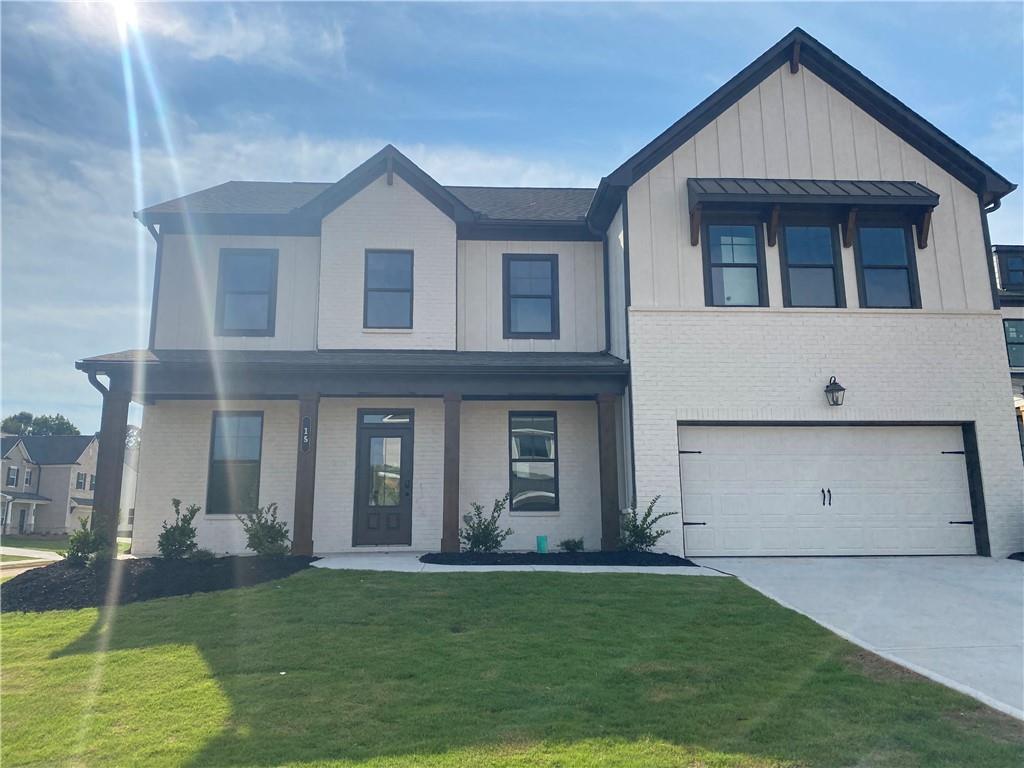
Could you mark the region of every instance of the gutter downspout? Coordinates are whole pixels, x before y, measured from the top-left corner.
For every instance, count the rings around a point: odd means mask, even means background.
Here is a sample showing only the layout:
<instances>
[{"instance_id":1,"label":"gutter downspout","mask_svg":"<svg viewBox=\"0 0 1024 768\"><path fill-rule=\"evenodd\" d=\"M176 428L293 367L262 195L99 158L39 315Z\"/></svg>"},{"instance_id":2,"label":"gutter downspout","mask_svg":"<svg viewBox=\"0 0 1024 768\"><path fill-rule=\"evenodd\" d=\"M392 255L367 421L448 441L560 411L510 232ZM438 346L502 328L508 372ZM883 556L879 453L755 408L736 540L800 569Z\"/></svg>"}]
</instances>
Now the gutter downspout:
<instances>
[{"instance_id":1,"label":"gutter downspout","mask_svg":"<svg viewBox=\"0 0 1024 768\"><path fill-rule=\"evenodd\" d=\"M109 393L109 389L99 381L96 372L90 371L86 373L90 384L105 397Z\"/></svg>"}]
</instances>

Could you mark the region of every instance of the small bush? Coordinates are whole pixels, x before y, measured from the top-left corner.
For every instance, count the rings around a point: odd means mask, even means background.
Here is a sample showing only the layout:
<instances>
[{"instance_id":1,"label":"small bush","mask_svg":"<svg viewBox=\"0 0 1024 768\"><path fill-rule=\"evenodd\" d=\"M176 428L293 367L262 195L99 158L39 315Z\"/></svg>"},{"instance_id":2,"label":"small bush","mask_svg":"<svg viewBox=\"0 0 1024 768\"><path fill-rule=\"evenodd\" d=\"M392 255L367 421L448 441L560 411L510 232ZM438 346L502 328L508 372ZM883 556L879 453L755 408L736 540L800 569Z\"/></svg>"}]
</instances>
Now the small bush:
<instances>
[{"instance_id":1,"label":"small bush","mask_svg":"<svg viewBox=\"0 0 1024 768\"><path fill-rule=\"evenodd\" d=\"M202 561L202 562L214 560L216 558L216 554L211 550L204 548L198 548L189 555L189 559L193 561Z\"/></svg>"},{"instance_id":2,"label":"small bush","mask_svg":"<svg viewBox=\"0 0 1024 768\"><path fill-rule=\"evenodd\" d=\"M573 538L569 539L566 539L558 543L558 548L567 553L574 553L583 551L584 547L584 542L582 538Z\"/></svg>"},{"instance_id":3,"label":"small bush","mask_svg":"<svg viewBox=\"0 0 1024 768\"><path fill-rule=\"evenodd\" d=\"M237 516L241 522L247 538L247 548L260 555L280 556L287 555L290 550L290 542L287 525L277 519L278 504L271 502L265 507L256 507L254 511L244 515Z\"/></svg>"},{"instance_id":4,"label":"small bush","mask_svg":"<svg viewBox=\"0 0 1024 768\"><path fill-rule=\"evenodd\" d=\"M661 520L676 514L676 512L667 512L655 515L654 508L661 496L655 496L650 502L645 512L640 516L635 506L622 515L621 526L620 549L628 551L646 552L651 550L668 531L663 529L654 530L654 526Z\"/></svg>"},{"instance_id":5,"label":"small bush","mask_svg":"<svg viewBox=\"0 0 1024 768\"><path fill-rule=\"evenodd\" d=\"M506 493L504 497L495 500L490 515L485 515L482 505L475 502L471 503L472 513L463 516L464 527L460 529L459 536L465 550L471 552L495 552L500 551L504 542L513 532L512 528L501 529L498 524L499 517L506 508L510 495Z\"/></svg>"},{"instance_id":6,"label":"small bush","mask_svg":"<svg viewBox=\"0 0 1024 768\"><path fill-rule=\"evenodd\" d=\"M168 526L167 520L163 522L157 545L161 556L167 559L182 559L190 556L197 550L198 546L196 541L197 531L192 522L201 509L199 505L195 504L189 505L183 514L181 510L181 500L174 497L171 501L176 520Z\"/></svg>"},{"instance_id":7,"label":"small bush","mask_svg":"<svg viewBox=\"0 0 1024 768\"><path fill-rule=\"evenodd\" d=\"M100 558L104 553L109 551L104 538L99 532L90 529L88 521L83 518L80 522L80 528L70 534L68 541L68 547L66 551L59 552L68 562L77 565L86 565Z\"/></svg>"}]
</instances>

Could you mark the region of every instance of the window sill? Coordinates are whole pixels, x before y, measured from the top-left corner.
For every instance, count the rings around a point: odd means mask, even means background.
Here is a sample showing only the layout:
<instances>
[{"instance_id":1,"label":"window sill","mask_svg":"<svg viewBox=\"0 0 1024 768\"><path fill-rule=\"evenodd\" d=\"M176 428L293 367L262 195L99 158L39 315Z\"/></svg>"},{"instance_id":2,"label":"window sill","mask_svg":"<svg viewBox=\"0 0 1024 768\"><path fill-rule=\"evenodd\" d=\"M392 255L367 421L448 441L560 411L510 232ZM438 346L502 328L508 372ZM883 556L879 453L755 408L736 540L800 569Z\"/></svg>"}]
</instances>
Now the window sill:
<instances>
[{"instance_id":1,"label":"window sill","mask_svg":"<svg viewBox=\"0 0 1024 768\"><path fill-rule=\"evenodd\" d=\"M560 510L519 510L509 512L510 517L560 517Z\"/></svg>"},{"instance_id":2,"label":"window sill","mask_svg":"<svg viewBox=\"0 0 1024 768\"><path fill-rule=\"evenodd\" d=\"M361 333L368 334L409 334L413 333L413 328L363 328Z\"/></svg>"}]
</instances>

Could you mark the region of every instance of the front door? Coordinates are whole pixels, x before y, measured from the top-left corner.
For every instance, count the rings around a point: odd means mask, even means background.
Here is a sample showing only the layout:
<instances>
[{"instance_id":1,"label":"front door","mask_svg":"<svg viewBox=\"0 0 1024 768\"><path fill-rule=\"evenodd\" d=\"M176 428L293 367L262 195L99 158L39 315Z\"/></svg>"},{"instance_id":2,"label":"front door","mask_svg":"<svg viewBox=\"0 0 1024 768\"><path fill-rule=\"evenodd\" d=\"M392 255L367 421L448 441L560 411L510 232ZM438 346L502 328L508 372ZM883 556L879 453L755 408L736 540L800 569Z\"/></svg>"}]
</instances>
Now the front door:
<instances>
[{"instance_id":1,"label":"front door","mask_svg":"<svg viewBox=\"0 0 1024 768\"><path fill-rule=\"evenodd\" d=\"M18 530L18 534L24 534L26 529L27 508L21 508L19 513Z\"/></svg>"},{"instance_id":2,"label":"front door","mask_svg":"<svg viewBox=\"0 0 1024 768\"><path fill-rule=\"evenodd\" d=\"M358 415L353 545L357 546L366 545L411 545L413 415L411 411L372 411L360 410Z\"/></svg>"}]
</instances>

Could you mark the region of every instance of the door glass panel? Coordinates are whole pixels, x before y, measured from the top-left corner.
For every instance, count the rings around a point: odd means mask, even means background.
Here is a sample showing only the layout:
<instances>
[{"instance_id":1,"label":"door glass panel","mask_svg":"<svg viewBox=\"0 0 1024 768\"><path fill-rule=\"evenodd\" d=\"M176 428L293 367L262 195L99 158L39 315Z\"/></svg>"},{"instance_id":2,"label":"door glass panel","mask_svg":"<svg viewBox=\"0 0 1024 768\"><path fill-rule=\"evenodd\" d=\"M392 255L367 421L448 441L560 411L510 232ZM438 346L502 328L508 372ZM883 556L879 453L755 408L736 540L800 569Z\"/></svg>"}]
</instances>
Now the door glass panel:
<instances>
[{"instance_id":1,"label":"door glass panel","mask_svg":"<svg viewBox=\"0 0 1024 768\"><path fill-rule=\"evenodd\" d=\"M370 463L370 477L368 505L373 507L399 506L401 494L401 455L402 437L369 437Z\"/></svg>"}]
</instances>

